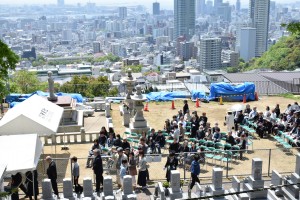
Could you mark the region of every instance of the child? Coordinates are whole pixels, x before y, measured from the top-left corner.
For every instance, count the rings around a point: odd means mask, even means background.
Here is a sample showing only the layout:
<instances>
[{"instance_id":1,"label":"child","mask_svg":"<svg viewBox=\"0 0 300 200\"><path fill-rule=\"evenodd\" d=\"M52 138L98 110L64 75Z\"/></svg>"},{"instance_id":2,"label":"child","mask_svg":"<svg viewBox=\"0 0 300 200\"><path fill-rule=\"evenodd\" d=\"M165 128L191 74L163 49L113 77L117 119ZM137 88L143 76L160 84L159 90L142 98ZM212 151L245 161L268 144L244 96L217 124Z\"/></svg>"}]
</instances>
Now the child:
<instances>
[{"instance_id":1,"label":"child","mask_svg":"<svg viewBox=\"0 0 300 200\"><path fill-rule=\"evenodd\" d=\"M122 160L122 164L120 170L120 181L122 186L120 187L123 188L123 179L125 175L126 177L127 173L127 169L128 163L127 159L123 159L125 160Z\"/></svg>"},{"instance_id":2,"label":"child","mask_svg":"<svg viewBox=\"0 0 300 200\"><path fill-rule=\"evenodd\" d=\"M77 157L73 156L71 160L73 164L72 170L73 180L74 180L75 192L81 194L83 191L82 185L81 187L78 182L79 176L79 166L77 162Z\"/></svg>"}]
</instances>

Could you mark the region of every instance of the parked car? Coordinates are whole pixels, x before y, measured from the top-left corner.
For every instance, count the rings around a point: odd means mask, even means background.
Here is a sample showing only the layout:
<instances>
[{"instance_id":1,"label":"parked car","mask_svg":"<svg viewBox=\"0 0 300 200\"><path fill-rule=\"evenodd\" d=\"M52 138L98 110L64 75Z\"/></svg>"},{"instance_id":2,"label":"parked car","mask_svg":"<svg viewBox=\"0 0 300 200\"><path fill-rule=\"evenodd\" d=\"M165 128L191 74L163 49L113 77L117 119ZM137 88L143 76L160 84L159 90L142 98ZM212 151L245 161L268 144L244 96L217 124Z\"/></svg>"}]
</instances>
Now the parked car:
<instances>
[{"instance_id":1,"label":"parked car","mask_svg":"<svg viewBox=\"0 0 300 200\"><path fill-rule=\"evenodd\" d=\"M95 111L91 106L89 106L81 104L76 104L76 110L83 110L83 114L85 117L92 116L93 116L93 115Z\"/></svg>"}]
</instances>

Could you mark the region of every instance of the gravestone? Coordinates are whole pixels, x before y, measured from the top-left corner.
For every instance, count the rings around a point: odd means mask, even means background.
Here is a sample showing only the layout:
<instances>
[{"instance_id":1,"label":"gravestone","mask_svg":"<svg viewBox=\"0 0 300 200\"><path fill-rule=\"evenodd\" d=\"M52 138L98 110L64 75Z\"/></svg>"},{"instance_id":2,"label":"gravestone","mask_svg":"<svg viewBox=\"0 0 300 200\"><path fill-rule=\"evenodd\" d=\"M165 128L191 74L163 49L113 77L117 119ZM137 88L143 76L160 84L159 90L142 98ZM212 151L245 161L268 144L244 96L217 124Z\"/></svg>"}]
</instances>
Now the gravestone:
<instances>
[{"instance_id":1,"label":"gravestone","mask_svg":"<svg viewBox=\"0 0 300 200\"><path fill-rule=\"evenodd\" d=\"M49 200L54 199L52 193L52 189L51 180L49 179L44 179L42 182L42 195L41 199L45 200Z\"/></svg>"},{"instance_id":2,"label":"gravestone","mask_svg":"<svg viewBox=\"0 0 300 200\"><path fill-rule=\"evenodd\" d=\"M236 176L233 176L232 181L232 188L235 190L233 191L240 192L240 182Z\"/></svg>"},{"instance_id":3,"label":"gravestone","mask_svg":"<svg viewBox=\"0 0 300 200\"><path fill-rule=\"evenodd\" d=\"M123 106L123 126L129 126L131 115L130 117L130 113L128 109L126 108L128 107Z\"/></svg>"},{"instance_id":4,"label":"gravestone","mask_svg":"<svg viewBox=\"0 0 300 200\"><path fill-rule=\"evenodd\" d=\"M48 85L49 95L48 100L51 101L57 101L57 97L54 93L54 81L52 77L52 73L53 75L52 71L48 71Z\"/></svg>"},{"instance_id":5,"label":"gravestone","mask_svg":"<svg viewBox=\"0 0 300 200\"><path fill-rule=\"evenodd\" d=\"M71 178L66 178L64 179L63 180L63 194L64 198L71 200L75 200L77 198L75 194L73 194L73 190Z\"/></svg>"},{"instance_id":6,"label":"gravestone","mask_svg":"<svg viewBox=\"0 0 300 200\"><path fill-rule=\"evenodd\" d=\"M223 179L223 169L219 168L213 168L212 181L212 185L209 186L209 193L211 193L211 195L220 195L225 193L225 190L223 188L222 177Z\"/></svg>"},{"instance_id":7,"label":"gravestone","mask_svg":"<svg viewBox=\"0 0 300 200\"><path fill-rule=\"evenodd\" d=\"M105 106L105 114L106 118L110 118L111 116L111 112L110 108L111 110L110 103L106 103Z\"/></svg>"},{"instance_id":8,"label":"gravestone","mask_svg":"<svg viewBox=\"0 0 300 200\"><path fill-rule=\"evenodd\" d=\"M158 186L157 184L158 190L158 196L160 199L161 200L165 200L166 199L165 195L165 191L163 186L161 182L158 182Z\"/></svg>"},{"instance_id":9,"label":"gravestone","mask_svg":"<svg viewBox=\"0 0 300 200\"><path fill-rule=\"evenodd\" d=\"M275 170L273 170L272 173L271 180L271 184L275 187L280 186L278 185L282 185L282 176ZM278 196L278 197L282 197L282 190L281 188L277 188L275 191L269 190L268 192L268 196L270 196L274 198Z\"/></svg>"},{"instance_id":10,"label":"gravestone","mask_svg":"<svg viewBox=\"0 0 300 200\"><path fill-rule=\"evenodd\" d=\"M264 188L264 180L262 180L262 160L259 158L253 158L252 161L252 171L251 175L248 179L248 183L244 183L244 188L242 189L246 190L244 191L249 190L261 188ZM260 191L252 192L248 193L250 199L263 199L267 198L268 192L267 190L262 190L264 191Z\"/></svg>"},{"instance_id":11,"label":"gravestone","mask_svg":"<svg viewBox=\"0 0 300 200\"><path fill-rule=\"evenodd\" d=\"M182 198L182 192L180 184L180 172L177 170L171 170L171 175L169 176L171 176L170 180L171 180L170 184L170 188L168 188L169 192L170 199L173 200Z\"/></svg>"},{"instance_id":12,"label":"gravestone","mask_svg":"<svg viewBox=\"0 0 300 200\"><path fill-rule=\"evenodd\" d=\"M93 200L96 198L96 197L93 191L92 179L89 177L87 177L83 179L83 197L89 197Z\"/></svg>"},{"instance_id":13,"label":"gravestone","mask_svg":"<svg viewBox=\"0 0 300 200\"><path fill-rule=\"evenodd\" d=\"M125 200L130 199L135 200L136 198L136 196L133 191L132 184L132 176L130 175L126 175L125 177L124 175L123 182L123 186L122 199Z\"/></svg>"},{"instance_id":14,"label":"gravestone","mask_svg":"<svg viewBox=\"0 0 300 200\"><path fill-rule=\"evenodd\" d=\"M105 176L103 182L103 194L102 196L104 200L114 200L116 199L114 194L113 191L113 184L112 177L110 176Z\"/></svg>"},{"instance_id":15,"label":"gravestone","mask_svg":"<svg viewBox=\"0 0 300 200\"><path fill-rule=\"evenodd\" d=\"M296 173L299 175L300 175L300 155L299 153L296 157L296 161L295 172Z\"/></svg>"},{"instance_id":16,"label":"gravestone","mask_svg":"<svg viewBox=\"0 0 300 200\"><path fill-rule=\"evenodd\" d=\"M202 196L202 192L203 192L201 187L199 183L195 183L196 190L195 194L195 198L198 198Z\"/></svg>"}]
</instances>

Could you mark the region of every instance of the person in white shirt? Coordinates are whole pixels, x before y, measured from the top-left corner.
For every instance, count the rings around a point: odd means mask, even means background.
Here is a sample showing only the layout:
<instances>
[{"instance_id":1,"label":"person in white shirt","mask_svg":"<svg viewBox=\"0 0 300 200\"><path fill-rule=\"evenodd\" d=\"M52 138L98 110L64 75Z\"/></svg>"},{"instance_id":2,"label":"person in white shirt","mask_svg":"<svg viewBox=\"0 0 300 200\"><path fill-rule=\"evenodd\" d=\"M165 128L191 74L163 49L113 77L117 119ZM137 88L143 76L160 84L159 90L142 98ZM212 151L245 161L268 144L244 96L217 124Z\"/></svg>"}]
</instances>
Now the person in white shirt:
<instances>
[{"instance_id":1,"label":"person in white shirt","mask_svg":"<svg viewBox=\"0 0 300 200\"><path fill-rule=\"evenodd\" d=\"M174 132L172 136L173 136L173 138L177 140L177 143L179 141L180 131L178 128L178 126L176 123L174 126Z\"/></svg>"},{"instance_id":2,"label":"person in white shirt","mask_svg":"<svg viewBox=\"0 0 300 200\"><path fill-rule=\"evenodd\" d=\"M234 117L231 111L226 113L228 114L225 116L225 123L227 126L227 130L228 132L232 131L232 130L234 127Z\"/></svg>"},{"instance_id":3,"label":"person in white shirt","mask_svg":"<svg viewBox=\"0 0 300 200\"><path fill-rule=\"evenodd\" d=\"M253 119L257 116L258 112L257 114L257 108L255 107L253 107L253 109L249 114L249 118L247 119L251 120L255 120Z\"/></svg>"}]
</instances>

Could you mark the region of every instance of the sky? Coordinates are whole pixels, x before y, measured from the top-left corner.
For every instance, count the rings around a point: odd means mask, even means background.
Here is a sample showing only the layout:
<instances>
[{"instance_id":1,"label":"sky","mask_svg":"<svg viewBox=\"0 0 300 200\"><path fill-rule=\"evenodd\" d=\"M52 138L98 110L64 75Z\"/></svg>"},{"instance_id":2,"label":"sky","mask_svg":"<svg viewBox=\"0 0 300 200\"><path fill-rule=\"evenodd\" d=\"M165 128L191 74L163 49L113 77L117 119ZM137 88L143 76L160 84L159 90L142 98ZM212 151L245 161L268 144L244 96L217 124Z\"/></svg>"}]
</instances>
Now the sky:
<instances>
[{"instance_id":1,"label":"sky","mask_svg":"<svg viewBox=\"0 0 300 200\"><path fill-rule=\"evenodd\" d=\"M160 3L161 5L161 9L173 9L173 0L108 0L110 1L104 0L65 0L65 4L74 4L81 3L81 5L83 5L88 2L96 3L98 5L116 6L131 5L144 5L148 8L152 8L152 3L156 1ZM57 0L46 0L48 1L38 0L0 0L0 4L18 4L22 5L27 4L27 5L32 4L46 4L44 3L51 4L56 4ZM275 0L277 4L278 3L291 3L296 1L294 0ZM240 0L242 5L242 7L247 8L249 3L249 0ZM236 0L222 0L225 2L229 1L231 4L235 4Z\"/></svg>"}]
</instances>

